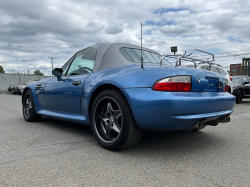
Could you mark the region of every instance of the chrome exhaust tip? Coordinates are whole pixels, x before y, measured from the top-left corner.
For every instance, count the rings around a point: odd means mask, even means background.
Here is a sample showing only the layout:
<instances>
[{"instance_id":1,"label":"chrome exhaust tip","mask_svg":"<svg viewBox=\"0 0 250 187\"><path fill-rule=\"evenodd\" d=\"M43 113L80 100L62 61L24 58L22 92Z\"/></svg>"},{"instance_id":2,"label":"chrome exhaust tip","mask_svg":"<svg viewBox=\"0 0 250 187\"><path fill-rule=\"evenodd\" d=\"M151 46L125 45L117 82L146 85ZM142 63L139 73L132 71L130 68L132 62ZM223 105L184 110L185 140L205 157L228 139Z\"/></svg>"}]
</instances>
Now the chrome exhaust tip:
<instances>
[{"instance_id":1,"label":"chrome exhaust tip","mask_svg":"<svg viewBox=\"0 0 250 187\"><path fill-rule=\"evenodd\" d=\"M215 123L226 123L230 122L230 117L228 116L221 118L217 120L215 120Z\"/></svg>"},{"instance_id":2,"label":"chrome exhaust tip","mask_svg":"<svg viewBox=\"0 0 250 187\"><path fill-rule=\"evenodd\" d=\"M207 123L206 125L206 122L202 121L198 121L189 129L185 131L190 132L191 132L195 130L200 130L206 127Z\"/></svg>"},{"instance_id":3,"label":"chrome exhaust tip","mask_svg":"<svg viewBox=\"0 0 250 187\"><path fill-rule=\"evenodd\" d=\"M216 126L219 124L217 123L226 123L230 122L230 118L231 117L228 116L215 120L207 122L207 125Z\"/></svg>"},{"instance_id":4,"label":"chrome exhaust tip","mask_svg":"<svg viewBox=\"0 0 250 187\"><path fill-rule=\"evenodd\" d=\"M206 122L202 121L198 121L193 127L193 129L201 130L202 129L205 127L206 127Z\"/></svg>"}]
</instances>

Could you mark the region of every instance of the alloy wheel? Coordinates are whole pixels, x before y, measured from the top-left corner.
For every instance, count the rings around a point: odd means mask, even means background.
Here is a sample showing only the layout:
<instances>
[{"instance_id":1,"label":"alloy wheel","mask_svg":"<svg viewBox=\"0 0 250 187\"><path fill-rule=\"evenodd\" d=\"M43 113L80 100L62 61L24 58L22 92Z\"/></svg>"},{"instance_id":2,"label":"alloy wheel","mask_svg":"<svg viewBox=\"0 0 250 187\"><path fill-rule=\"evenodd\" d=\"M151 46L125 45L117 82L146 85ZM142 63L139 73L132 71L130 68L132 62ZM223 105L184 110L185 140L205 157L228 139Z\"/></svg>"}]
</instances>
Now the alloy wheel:
<instances>
[{"instance_id":1,"label":"alloy wheel","mask_svg":"<svg viewBox=\"0 0 250 187\"><path fill-rule=\"evenodd\" d=\"M24 108L24 113L26 118L28 118L30 116L32 108L31 96L29 95L27 95L25 99Z\"/></svg>"},{"instance_id":2,"label":"alloy wheel","mask_svg":"<svg viewBox=\"0 0 250 187\"><path fill-rule=\"evenodd\" d=\"M112 98L108 96L107 96L100 99L95 106L94 111L94 127L97 133L97 134L104 142L111 143L117 140L121 133L123 122L123 118L121 109L118 103Z\"/></svg>"}]
</instances>

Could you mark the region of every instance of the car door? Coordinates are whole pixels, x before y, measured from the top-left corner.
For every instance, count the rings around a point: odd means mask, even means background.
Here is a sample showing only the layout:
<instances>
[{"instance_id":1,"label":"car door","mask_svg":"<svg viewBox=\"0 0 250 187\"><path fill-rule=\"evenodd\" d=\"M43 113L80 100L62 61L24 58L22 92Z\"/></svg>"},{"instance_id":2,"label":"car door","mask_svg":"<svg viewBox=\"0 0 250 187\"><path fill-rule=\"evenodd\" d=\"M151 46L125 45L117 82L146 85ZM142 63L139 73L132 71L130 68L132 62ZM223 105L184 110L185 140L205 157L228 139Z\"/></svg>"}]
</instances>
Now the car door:
<instances>
[{"instance_id":1,"label":"car door","mask_svg":"<svg viewBox=\"0 0 250 187\"><path fill-rule=\"evenodd\" d=\"M87 77L93 70L95 60L96 52L96 48L88 48L84 50L77 53L74 57L71 63L67 64L68 61L62 69L64 69L62 79L58 80L57 81L57 77L52 77L47 83L45 89L45 101L46 105L49 110L64 112L73 113L79 114L81 110L81 103L82 87Z\"/></svg>"}]
</instances>

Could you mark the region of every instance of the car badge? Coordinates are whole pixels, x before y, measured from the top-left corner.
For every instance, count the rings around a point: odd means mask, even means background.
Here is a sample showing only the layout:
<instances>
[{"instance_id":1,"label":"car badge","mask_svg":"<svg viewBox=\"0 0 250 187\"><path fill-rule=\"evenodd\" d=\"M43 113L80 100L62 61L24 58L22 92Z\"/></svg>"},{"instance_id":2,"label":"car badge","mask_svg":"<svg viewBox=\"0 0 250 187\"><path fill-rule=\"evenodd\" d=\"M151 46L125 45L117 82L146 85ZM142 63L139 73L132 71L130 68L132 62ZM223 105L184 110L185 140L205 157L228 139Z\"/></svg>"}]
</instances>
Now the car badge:
<instances>
[{"instance_id":1,"label":"car badge","mask_svg":"<svg viewBox=\"0 0 250 187\"><path fill-rule=\"evenodd\" d=\"M200 83L200 78L197 78L197 82Z\"/></svg>"}]
</instances>

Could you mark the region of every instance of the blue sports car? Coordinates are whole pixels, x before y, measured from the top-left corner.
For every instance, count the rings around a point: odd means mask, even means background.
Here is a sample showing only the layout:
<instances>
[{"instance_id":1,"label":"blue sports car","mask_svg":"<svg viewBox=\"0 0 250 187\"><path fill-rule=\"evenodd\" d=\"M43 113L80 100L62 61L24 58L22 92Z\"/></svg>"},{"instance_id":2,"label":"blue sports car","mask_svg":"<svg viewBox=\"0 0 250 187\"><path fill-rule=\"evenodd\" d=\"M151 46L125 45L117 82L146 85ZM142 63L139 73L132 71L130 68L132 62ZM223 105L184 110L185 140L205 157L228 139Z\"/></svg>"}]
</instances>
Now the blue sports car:
<instances>
[{"instance_id":1,"label":"blue sports car","mask_svg":"<svg viewBox=\"0 0 250 187\"><path fill-rule=\"evenodd\" d=\"M106 149L111 150L118 150L130 147L136 144L140 139L144 130L169 131L188 131L188 132L200 130L208 125L215 126L219 123L225 123L230 121L230 115L233 111L235 103L235 97L227 92L225 92L226 82L225 78L219 74L203 70L199 70L183 67L173 65L161 57L159 53L149 49L127 44L106 44L103 43L91 46L76 53L68 60L62 68L56 68L52 71L55 76L38 81L27 85L24 90L22 98L23 112L24 119L29 122L39 120L44 116L90 125L94 135L99 144ZM141 54L143 57L143 64L141 61Z\"/></svg>"}]
</instances>

